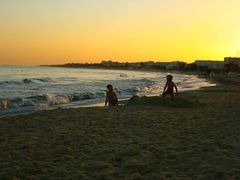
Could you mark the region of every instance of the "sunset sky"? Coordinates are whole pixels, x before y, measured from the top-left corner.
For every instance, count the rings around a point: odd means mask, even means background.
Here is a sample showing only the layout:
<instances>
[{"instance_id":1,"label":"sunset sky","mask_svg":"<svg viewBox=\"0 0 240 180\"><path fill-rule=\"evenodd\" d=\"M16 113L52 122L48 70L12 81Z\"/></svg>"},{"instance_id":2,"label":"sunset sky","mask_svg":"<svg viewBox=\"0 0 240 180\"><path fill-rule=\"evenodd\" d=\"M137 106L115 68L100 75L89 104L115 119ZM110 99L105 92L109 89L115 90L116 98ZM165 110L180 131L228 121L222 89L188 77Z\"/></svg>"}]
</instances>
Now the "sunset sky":
<instances>
[{"instance_id":1,"label":"sunset sky","mask_svg":"<svg viewBox=\"0 0 240 180\"><path fill-rule=\"evenodd\" d=\"M52 64L60 64L70 62L100 62L101 60L126 61L164 61L183 60L189 62L199 59L206 59L221 60L226 56L240 56L240 0L0 0L0 64L5 65L29 65Z\"/></svg>"}]
</instances>

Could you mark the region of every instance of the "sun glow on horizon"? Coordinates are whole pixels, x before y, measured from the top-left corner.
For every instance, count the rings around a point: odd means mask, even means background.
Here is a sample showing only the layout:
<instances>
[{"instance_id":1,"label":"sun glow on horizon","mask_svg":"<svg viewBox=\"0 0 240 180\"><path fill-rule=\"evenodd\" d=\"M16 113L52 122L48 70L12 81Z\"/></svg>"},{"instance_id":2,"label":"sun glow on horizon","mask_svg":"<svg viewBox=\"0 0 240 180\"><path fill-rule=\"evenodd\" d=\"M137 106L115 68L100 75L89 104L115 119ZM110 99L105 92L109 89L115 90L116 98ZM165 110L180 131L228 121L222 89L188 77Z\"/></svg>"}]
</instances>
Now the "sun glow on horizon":
<instances>
[{"instance_id":1,"label":"sun glow on horizon","mask_svg":"<svg viewBox=\"0 0 240 180\"><path fill-rule=\"evenodd\" d=\"M179 60L191 62L197 59L207 59L222 60L226 56L238 56L240 51L240 24L239 26L240 13L239 9L240 5L240 0L213 0L210 2L206 0L199 1L185 0L124 0L120 1L106 0L99 1L97 0L50 0L35 1L27 0L23 1L13 0L2 0L0 3L0 24L1 28L0 37L0 64L21 65L58 64L73 62L77 63L86 62L99 62L102 60L109 60L125 62L140 61L170 61Z\"/></svg>"}]
</instances>

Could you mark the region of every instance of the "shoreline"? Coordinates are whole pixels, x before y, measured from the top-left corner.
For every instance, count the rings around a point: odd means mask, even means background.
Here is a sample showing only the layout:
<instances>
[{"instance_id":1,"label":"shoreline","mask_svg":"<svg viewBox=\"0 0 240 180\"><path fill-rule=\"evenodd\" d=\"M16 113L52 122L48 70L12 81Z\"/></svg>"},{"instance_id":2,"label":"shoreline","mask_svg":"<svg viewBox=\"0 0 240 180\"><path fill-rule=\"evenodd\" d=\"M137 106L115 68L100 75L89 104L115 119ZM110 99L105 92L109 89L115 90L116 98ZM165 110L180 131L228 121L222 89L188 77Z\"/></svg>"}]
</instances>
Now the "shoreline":
<instances>
[{"instance_id":1,"label":"shoreline","mask_svg":"<svg viewBox=\"0 0 240 180\"><path fill-rule=\"evenodd\" d=\"M16 112L10 113L6 112L5 114L0 115L0 119L2 118L9 117L13 117L23 115L28 115L33 114L39 112L45 112L57 110L66 110L70 109L87 108L105 108L105 103L103 99L100 103L100 100L95 101L97 102L88 103L74 104L75 103L66 104L62 104L54 106L52 106L43 109L33 108L33 110L26 111L20 112L20 110L19 110ZM213 82L215 81L210 81L213 86L208 86L200 87L199 89L191 90L180 91L179 93L182 94L187 93L191 93L203 90L209 88L215 87L221 84L216 84L216 80L214 84ZM125 106L135 95L133 96L128 98L122 99L119 100L119 106ZM136 96L140 98L143 97L161 97L161 95L159 94L151 94L153 95L140 96ZM8 109L11 110L13 109Z\"/></svg>"},{"instance_id":2,"label":"shoreline","mask_svg":"<svg viewBox=\"0 0 240 180\"><path fill-rule=\"evenodd\" d=\"M10 109L3 110L0 114L0 118L8 116L15 116L23 114L28 114L40 111L45 111L57 109L65 109L89 107L99 107L104 106L104 102L102 102L106 99L99 100L101 99L88 99L90 100L86 100L83 102L71 102L67 104L61 104L45 108L33 107L20 107L13 109L10 108ZM125 99L120 99L120 103L123 105L126 104L129 99L131 99L130 95L129 98ZM193 75L198 76L199 79L204 79L211 84L215 85L216 84L212 82L207 79L196 74ZM134 69L136 70L129 70L132 71L139 71L148 73L151 72L159 72L163 73L163 71L152 71L138 70ZM180 74L184 74L184 72L176 71L172 72L175 73ZM181 92L188 91L192 91L196 89L191 89L189 90L187 89ZM150 95L145 95L148 96L156 96L160 94L152 94ZM113 71L118 69L112 69ZM82 68L85 69L90 69L88 68ZM191 74L187 74L185 75L189 75Z\"/></svg>"},{"instance_id":3,"label":"shoreline","mask_svg":"<svg viewBox=\"0 0 240 180\"><path fill-rule=\"evenodd\" d=\"M15 117L25 115L30 115L35 113L52 111L61 110L77 109L88 108L107 108L103 105L105 104L104 101L101 101L101 103L98 99L98 102L90 103L86 103L78 104L74 105L70 103L71 104L61 104L54 107L53 106L45 109L41 109L28 112L20 112L0 115L0 121L2 118L11 117ZM198 74L198 78L204 79L208 81L211 84L213 84L213 86L200 87L199 89L181 91L180 94L192 93L196 93L203 90L209 90L209 89L223 85L224 83L217 80L213 78L209 79L203 77L199 77L199 75ZM124 106L135 96L133 96L126 99L120 99L119 104L120 102L120 106ZM141 96L138 98L147 97L161 97L161 95L153 94L155 95ZM179 72L174 72L177 73L181 73Z\"/></svg>"}]
</instances>

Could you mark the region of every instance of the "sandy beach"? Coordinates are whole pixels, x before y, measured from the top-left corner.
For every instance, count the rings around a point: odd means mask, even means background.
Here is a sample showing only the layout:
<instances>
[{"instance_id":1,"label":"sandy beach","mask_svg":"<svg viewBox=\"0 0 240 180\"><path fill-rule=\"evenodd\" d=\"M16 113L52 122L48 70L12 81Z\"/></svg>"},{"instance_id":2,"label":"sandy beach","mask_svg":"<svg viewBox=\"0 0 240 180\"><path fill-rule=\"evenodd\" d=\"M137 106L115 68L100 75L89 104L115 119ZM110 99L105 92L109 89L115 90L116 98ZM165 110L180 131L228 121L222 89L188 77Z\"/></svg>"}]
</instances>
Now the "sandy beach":
<instances>
[{"instance_id":1,"label":"sandy beach","mask_svg":"<svg viewBox=\"0 0 240 180\"><path fill-rule=\"evenodd\" d=\"M182 93L172 101L168 98L154 97L133 98L124 106L113 108L95 107L61 110L43 111L31 114L0 118L0 179L120 179L240 179L240 98L239 93L240 79L218 79L219 86L206 88L196 91Z\"/></svg>"}]
</instances>

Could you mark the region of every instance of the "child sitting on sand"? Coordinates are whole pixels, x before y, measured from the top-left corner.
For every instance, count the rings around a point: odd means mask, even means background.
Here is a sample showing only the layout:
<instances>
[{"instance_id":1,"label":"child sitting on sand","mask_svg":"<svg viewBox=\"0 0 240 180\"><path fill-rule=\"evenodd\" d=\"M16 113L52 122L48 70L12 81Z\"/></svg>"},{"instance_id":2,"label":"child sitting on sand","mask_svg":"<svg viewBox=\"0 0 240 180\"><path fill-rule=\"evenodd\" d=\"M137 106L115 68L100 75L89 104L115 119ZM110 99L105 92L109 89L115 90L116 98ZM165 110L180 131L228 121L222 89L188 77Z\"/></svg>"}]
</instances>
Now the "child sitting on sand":
<instances>
[{"instance_id":1,"label":"child sitting on sand","mask_svg":"<svg viewBox=\"0 0 240 180\"><path fill-rule=\"evenodd\" d=\"M171 80L173 80L173 76L171 75L167 75L166 80L167 78L166 86L165 84L164 90L162 96L163 94L163 98L164 97L169 94L170 94L172 99L173 99L174 95L174 87L176 91L177 94L178 90L177 87L173 81Z\"/></svg>"},{"instance_id":2,"label":"child sitting on sand","mask_svg":"<svg viewBox=\"0 0 240 180\"><path fill-rule=\"evenodd\" d=\"M107 85L108 92L107 90L106 95L106 97L105 106L108 106L106 105L111 106L118 106L118 99L116 94L113 90L113 86L111 85Z\"/></svg>"}]
</instances>

